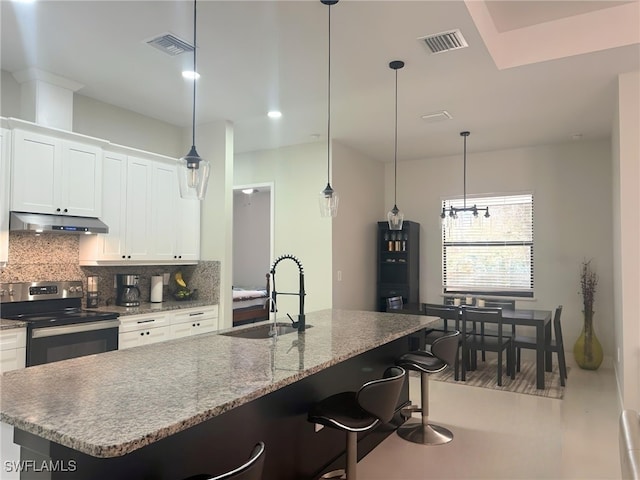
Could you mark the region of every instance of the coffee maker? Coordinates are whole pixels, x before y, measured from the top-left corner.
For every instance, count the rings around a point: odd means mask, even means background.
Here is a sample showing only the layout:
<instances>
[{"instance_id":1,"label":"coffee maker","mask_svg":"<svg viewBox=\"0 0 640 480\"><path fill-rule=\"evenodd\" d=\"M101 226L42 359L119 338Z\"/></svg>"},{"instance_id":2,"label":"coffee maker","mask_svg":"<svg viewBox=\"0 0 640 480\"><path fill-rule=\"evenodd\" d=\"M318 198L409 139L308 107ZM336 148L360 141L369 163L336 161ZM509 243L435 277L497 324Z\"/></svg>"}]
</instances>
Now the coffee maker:
<instances>
[{"instance_id":1,"label":"coffee maker","mask_svg":"<svg viewBox=\"0 0 640 480\"><path fill-rule=\"evenodd\" d=\"M140 291L138 287L139 279L139 275L135 274L116 274L116 286L117 290L116 301L116 305L128 307L140 306Z\"/></svg>"}]
</instances>

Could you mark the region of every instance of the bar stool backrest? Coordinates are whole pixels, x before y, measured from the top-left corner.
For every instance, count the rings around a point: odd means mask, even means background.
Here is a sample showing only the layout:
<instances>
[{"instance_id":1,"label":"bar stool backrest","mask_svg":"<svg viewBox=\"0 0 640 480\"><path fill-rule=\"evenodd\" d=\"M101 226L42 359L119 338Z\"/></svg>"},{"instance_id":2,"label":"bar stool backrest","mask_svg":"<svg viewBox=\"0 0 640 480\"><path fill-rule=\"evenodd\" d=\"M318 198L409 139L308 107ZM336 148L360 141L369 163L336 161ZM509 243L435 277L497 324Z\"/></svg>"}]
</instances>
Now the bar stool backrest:
<instances>
[{"instance_id":1,"label":"bar stool backrest","mask_svg":"<svg viewBox=\"0 0 640 480\"><path fill-rule=\"evenodd\" d=\"M454 364L458 351L458 346L461 334L458 330L438 338L431 344L431 353L438 358L450 366Z\"/></svg>"},{"instance_id":2,"label":"bar stool backrest","mask_svg":"<svg viewBox=\"0 0 640 480\"><path fill-rule=\"evenodd\" d=\"M357 393L357 402L363 409L384 423L389 422L393 417L405 379L405 369L395 366L387 368L382 378L365 383Z\"/></svg>"},{"instance_id":3,"label":"bar stool backrest","mask_svg":"<svg viewBox=\"0 0 640 480\"><path fill-rule=\"evenodd\" d=\"M262 474L265 457L265 444L262 442L258 442L254 447L249 459L245 463L231 471L211 478L210 480L259 480L262 478Z\"/></svg>"}]
</instances>

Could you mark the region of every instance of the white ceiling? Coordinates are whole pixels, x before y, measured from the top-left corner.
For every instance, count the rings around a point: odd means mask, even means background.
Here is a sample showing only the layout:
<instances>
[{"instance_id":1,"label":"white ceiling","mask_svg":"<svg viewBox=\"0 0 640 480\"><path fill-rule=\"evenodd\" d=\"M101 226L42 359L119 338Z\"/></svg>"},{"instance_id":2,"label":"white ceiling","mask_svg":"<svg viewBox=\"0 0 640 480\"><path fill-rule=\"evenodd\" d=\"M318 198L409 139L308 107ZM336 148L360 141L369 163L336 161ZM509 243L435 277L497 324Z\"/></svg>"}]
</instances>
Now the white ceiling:
<instances>
[{"instance_id":1,"label":"white ceiling","mask_svg":"<svg viewBox=\"0 0 640 480\"><path fill-rule=\"evenodd\" d=\"M398 160L457 154L461 152L460 130L471 130L467 148L471 152L568 141L576 133L587 139L609 138L615 105L617 74L640 69L640 1L459 1L372 1L342 0L331 9L332 79L331 125L333 138L383 162L393 160L394 108L394 72L387 67L390 60L403 59L407 65L398 74ZM198 9L198 123L227 119L234 123L236 153L315 141L327 141L327 9L320 1L198 1ZM191 55L168 56L144 44L150 38L167 31L191 42L193 35L193 1L45 1L21 3L2 0L1 5L1 68L11 73L34 67L84 84L79 93L177 125L191 126L191 84L181 77L181 70L192 62ZM470 47L432 56L417 38L459 27ZM446 109L454 119L433 123L424 122L420 115ZM266 118L269 109L280 109L284 116L276 121Z\"/></svg>"}]
</instances>

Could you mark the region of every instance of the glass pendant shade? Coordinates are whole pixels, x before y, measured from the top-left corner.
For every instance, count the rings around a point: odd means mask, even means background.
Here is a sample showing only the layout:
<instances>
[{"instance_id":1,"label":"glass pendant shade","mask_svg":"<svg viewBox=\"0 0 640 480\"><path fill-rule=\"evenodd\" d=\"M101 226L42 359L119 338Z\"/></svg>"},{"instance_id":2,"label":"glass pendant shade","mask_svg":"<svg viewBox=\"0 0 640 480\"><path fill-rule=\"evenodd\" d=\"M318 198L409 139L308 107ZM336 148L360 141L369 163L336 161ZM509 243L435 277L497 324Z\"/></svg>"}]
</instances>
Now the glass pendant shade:
<instances>
[{"instance_id":1,"label":"glass pendant shade","mask_svg":"<svg viewBox=\"0 0 640 480\"><path fill-rule=\"evenodd\" d=\"M334 217L337 215L339 199L338 193L334 191L329 183L328 183L324 190L319 194L318 198L321 217Z\"/></svg>"},{"instance_id":2,"label":"glass pendant shade","mask_svg":"<svg viewBox=\"0 0 640 480\"><path fill-rule=\"evenodd\" d=\"M389 230L402 230L403 224L404 214L398 209L396 205L387 213Z\"/></svg>"},{"instance_id":3,"label":"glass pendant shade","mask_svg":"<svg viewBox=\"0 0 640 480\"><path fill-rule=\"evenodd\" d=\"M201 158L198 154L194 146L192 146L188 154L178 161L178 178L181 198L195 198L202 200L205 198L207 189L210 170L210 162Z\"/></svg>"}]
</instances>

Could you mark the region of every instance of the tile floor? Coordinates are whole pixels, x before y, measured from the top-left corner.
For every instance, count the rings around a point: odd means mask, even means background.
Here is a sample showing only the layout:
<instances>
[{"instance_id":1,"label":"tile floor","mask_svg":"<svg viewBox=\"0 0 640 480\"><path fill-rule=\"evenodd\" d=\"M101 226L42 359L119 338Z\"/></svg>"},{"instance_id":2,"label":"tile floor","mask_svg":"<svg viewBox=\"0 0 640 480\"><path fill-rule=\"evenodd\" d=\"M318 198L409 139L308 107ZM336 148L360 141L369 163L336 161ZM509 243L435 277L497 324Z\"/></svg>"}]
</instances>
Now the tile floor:
<instances>
[{"instance_id":1,"label":"tile floor","mask_svg":"<svg viewBox=\"0 0 640 480\"><path fill-rule=\"evenodd\" d=\"M570 369L564 400L559 400L434 381L430 382L430 416L432 421L450 429L455 435L453 442L440 446L425 446L409 443L392 434L358 464L358 479L363 480L404 480L462 478L477 479L620 479L618 444L618 426L619 406L614 370L602 368L597 371L585 371L569 363ZM419 378L411 376L410 395L413 402L419 405Z\"/></svg>"}]
</instances>

